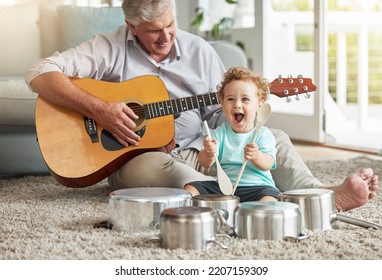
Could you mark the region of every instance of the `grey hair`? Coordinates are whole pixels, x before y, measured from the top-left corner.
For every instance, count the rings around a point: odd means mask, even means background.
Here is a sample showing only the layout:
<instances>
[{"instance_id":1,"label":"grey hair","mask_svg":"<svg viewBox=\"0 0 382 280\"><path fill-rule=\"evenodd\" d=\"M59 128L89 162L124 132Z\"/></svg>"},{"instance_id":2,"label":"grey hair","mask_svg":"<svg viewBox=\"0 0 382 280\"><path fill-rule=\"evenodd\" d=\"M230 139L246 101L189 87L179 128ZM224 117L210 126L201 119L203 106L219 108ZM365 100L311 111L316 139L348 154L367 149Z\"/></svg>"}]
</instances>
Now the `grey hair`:
<instances>
[{"instance_id":1,"label":"grey hair","mask_svg":"<svg viewBox=\"0 0 382 280\"><path fill-rule=\"evenodd\" d=\"M124 0L122 4L122 8L125 16L125 20L131 23L136 26L143 22L149 22L153 21L162 15L170 5L175 13L175 4L174 0Z\"/></svg>"}]
</instances>

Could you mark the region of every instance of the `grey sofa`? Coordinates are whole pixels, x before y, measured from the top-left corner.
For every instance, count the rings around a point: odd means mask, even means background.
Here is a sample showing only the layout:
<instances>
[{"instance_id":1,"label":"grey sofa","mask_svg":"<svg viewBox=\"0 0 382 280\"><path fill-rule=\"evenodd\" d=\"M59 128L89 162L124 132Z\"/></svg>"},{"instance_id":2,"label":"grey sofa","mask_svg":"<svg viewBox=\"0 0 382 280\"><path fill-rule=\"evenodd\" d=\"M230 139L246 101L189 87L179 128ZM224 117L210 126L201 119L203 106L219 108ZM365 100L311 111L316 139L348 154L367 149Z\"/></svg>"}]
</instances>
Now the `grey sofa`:
<instances>
[{"instance_id":1,"label":"grey sofa","mask_svg":"<svg viewBox=\"0 0 382 280\"><path fill-rule=\"evenodd\" d=\"M118 7L102 7L104 8L28 4L13 6L0 6L0 36L7 39L0 53L0 177L8 177L30 175L42 175L50 173L41 155L36 137L34 112L37 95L28 88L24 80L24 75L31 65L41 57L49 56L55 51L62 51L92 37L94 33L100 33L115 29L119 25L124 23L122 10ZM229 42L216 41L211 43L221 57L226 67L237 65L247 65L246 56L240 48Z\"/></svg>"}]
</instances>

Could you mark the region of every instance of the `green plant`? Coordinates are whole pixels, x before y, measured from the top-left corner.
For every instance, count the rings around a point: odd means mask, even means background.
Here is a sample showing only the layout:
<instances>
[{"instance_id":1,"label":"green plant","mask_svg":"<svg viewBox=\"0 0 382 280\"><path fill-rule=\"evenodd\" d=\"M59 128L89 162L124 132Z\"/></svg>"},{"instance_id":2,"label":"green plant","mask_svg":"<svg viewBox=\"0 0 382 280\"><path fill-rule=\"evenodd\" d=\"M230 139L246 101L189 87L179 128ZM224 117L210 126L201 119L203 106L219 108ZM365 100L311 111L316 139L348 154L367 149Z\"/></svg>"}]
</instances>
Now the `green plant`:
<instances>
[{"instance_id":1,"label":"green plant","mask_svg":"<svg viewBox=\"0 0 382 280\"><path fill-rule=\"evenodd\" d=\"M225 32L232 29L233 28L234 20L232 17L222 17L214 24L213 25L210 31L206 31L204 36L202 36L208 39L220 39L224 36ZM204 21L206 12L203 8L199 7L195 9L195 15L192 19L191 22L191 26L195 28L198 35L202 35L201 32L200 28ZM224 1L228 4L237 4L237 0L226 0Z\"/></svg>"}]
</instances>

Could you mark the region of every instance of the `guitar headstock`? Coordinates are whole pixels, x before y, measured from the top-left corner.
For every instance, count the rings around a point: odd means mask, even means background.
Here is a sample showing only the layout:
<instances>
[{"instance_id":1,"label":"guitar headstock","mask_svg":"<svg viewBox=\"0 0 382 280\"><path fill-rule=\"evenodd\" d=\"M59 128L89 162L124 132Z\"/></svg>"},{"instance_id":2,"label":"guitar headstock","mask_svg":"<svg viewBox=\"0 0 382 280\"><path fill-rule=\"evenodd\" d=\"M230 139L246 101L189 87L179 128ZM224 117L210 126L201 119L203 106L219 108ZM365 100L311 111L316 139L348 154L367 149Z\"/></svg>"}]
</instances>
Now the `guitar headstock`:
<instances>
[{"instance_id":1,"label":"guitar headstock","mask_svg":"<svg viewBox=\"0 0 382 280\"><path fill-rule=\"evenodd\" d=\"M296 96L296 99L299 100L299 94L305 94L306 98L310 98L309 92L315 91L318 88L312 83L312 79L308 78L304 78L300 75L296 78L291 77L283 78L281 76L277 78L269 84L270 95L271 94L275 95L281 98L286 96L287 102L291 102L290 96Z\"/></svg>"}]
</instances>

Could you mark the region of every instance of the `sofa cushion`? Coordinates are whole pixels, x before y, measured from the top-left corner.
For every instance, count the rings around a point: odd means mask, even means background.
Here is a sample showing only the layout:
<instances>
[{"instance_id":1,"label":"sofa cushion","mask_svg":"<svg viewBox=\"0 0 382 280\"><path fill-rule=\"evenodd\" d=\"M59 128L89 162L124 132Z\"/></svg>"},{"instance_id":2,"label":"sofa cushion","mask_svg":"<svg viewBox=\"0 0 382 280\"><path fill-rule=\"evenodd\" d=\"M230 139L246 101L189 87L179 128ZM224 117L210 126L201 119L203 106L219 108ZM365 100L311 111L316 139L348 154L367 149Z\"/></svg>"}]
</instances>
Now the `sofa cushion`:
<instances>
[{"instance_id":1,"label":"sofa cushion","mask_svg":"<svg viewBox=\"0 0 382 280\"><path fill-rule=\"evenodd\" d=\"M116 29L120 25L124 24L124 15L121 7L101 7L103 8L91 7L65 6L57 6L57 15L59 24L59 28L61 40L61 51L76 46L85 41L93 37L95 33L105 33Z\"/></svg>"},{"instance_id":2,"label":"sofa cushion","mask_svg":"<svg viewBox=\"0 0 382 280\"><path fill-rule=\"evenodd\" d=\"M50 56L56 51L60 50L60 44L59 29L57 17L57 5L48 4L40 5L40 17L39 24L41 32L41 56L46 57Z\"/></svg>"},{"instance_id":3,"label":"sofa cushion","mask_svg":"<svg viewBox=\"0 0 382 280\"><path fill-rule=\"evenodd\" d=\"M37 5L29 4L24 5L6 6L0 6L0 36L1 40L0 63L0 76L13 75L17 75L24 76L25 72L30 68L31 64L40 58L40 36L38 24L39 13L39 9Z\"/></svg>"},{"instance_id":4,"label":"sofa cushion","mask_svg":"<svg viewBox=\"0 0 382 280\"><path fill-rule=\"evenodd\" d=\"M27 86L23 77L0 77L0 125L34 125L34 116L35 102L38 94L31 92Z\"/></svg>"}]
</instances>

